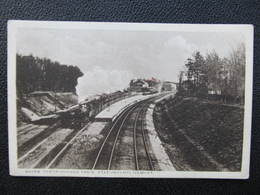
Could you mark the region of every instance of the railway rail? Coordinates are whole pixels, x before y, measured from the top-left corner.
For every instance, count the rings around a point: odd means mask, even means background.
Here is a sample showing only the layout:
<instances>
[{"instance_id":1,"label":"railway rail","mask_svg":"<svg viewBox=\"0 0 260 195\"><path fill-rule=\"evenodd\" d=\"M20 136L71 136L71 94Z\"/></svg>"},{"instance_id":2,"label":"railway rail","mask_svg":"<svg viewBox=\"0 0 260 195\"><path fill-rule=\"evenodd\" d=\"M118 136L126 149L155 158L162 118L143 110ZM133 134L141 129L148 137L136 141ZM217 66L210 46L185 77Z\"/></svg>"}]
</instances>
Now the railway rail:
<instances>
[{"instance_id":1,"label":"railway rail","mask_svg":"<svg viewBox=\"0 0 260 195\"><path fill-rule=\"evenodd\" d=\"M35 162L31 165L30 166L30 167L35 168L53 168L58 162L61 158L64 153L68 150L72 143L78 135L84 131L90 124L89 122L87 125L80 129L71 129L71 132L67 134L61 142L56 143L52 149L47 153L41 157ZM52 131L52 135L51 133L33 147L26 153L18 159L18 165L23 164L25 160L30 158L39 151L40 151L41 148L55 132L64 130L62 129L64 128L60 128L60 126L56 126L58 127Z\"/></svg>"},{"instance_id":2,"label":"railway rail","mask_svg":"<svg viewBox=\"0 0 260 195\"><path fill-rule=\"evenodd\" d=\"M100 147L97 153L92 169L108 170L112 170L113 159L115 159L116 147L119 143L118 144L119 137L121 133L124 129L129 121L131 116L135 115L135 117L132 130L133 130L133 144L135 168L137 170L154 170L154 164L148 147L147 138L144 128L144 118L146 109L150 102L158 98L158 99L165 95L165 94L144 100L133 105L128 108L122 113L116 119L106 135L101 146Z\"/></svg>"},{"instance_id":3,"label":"railway rail","mask_svg":"<svg viewBox=\"0 0 260 195\"><path fill-rule=\"evenodd\" d=\"M96 153L93 163L92 169L96 169L109 170L113 169L113 165L118 147L119 143L118 141L122 132L128 123L130 123L132 127L133 135L133 144L132 148L134 152L134 166L136 170L155 170L154 161L151 155L151 151L149 149L149 141L148 141L144 126L144 121L146 110L150 102L165 95L163 94L140 101L126 108L112 123L106 135ZM36 137L22 148L23 153L18 160L18 166L22 166L25 164L27 168L55 168L72 145L74 140L92 123L90 122L82 128L74 128L70 129L64 138L59 141L60 142L55 143L53 147L47 151L42 150L42 145L44 145L52 135L52 133L58 133L64 129L59 122L50 129L49 128L43 132L45 136L41 136L41 141ZM35 161L31 161L30 159L34 154L39 155ZM134 118L132 125L130 117ZM26 165L26 160L31 163Z\"/></svg>"},{"instance_id":4,"label":"railway rail","mask_svg":"<svg viewBox=\"0 0 260 195\"><path fill-rule=\"evenodd\" d=\"M115 146L117 142L118 137L123 126L128 117L135 108L137 108L138 104L139 103L136 104L131 106L121 113L115 121L110 129L103 142L98 152L93 165L92 169L108 169L108 171L111 167L111 164L113 157L115 149ZM104 162L108 162L107 163L106 167L103 166Z\"/></svg>"},{"instance_id":5,"label":"railway rail","mask_svg":"<svg viewBox=\"0 0 260 195\"><path fill-rule=\"evenodd\" d=\"M140 109L137 114L135 120L135 121L133 138L134 142L135 164L136 170L143 170L147 169L150 170L154 170L154 167L151 155L150 154L148 146L147 135L145 134L144 123L145 114L146 108L148 105L149 104L144 104ZM138 124L139 122L139 126L138 128ZM145 157L145 158L142 157L146 156Z\"/></svg>"}]
</instances>

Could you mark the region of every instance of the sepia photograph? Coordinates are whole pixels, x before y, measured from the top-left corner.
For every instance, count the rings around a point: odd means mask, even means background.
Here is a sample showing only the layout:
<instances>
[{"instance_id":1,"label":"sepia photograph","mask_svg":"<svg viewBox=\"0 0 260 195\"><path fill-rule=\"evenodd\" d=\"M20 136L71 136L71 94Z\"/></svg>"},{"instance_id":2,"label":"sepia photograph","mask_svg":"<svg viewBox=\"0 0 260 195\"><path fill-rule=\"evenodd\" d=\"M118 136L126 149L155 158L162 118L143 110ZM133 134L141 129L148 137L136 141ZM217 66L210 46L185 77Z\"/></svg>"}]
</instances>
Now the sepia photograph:
<instances>
[{"instance_id":1,"label":"sepia photograph","mask_svg":"<svg viewBox=\"0 0 260 195\"><path fill-rule=\"evenodd\" d=\"M253 27L249 25L179 24L119 23L85 22L22 21L10 20L8 24L8 105L10 174L16 176L56 176L91 177L153 177L170 178L228 178L245 179L249 177L252 97L253 58Z\"/></svg>"}]
</instances>

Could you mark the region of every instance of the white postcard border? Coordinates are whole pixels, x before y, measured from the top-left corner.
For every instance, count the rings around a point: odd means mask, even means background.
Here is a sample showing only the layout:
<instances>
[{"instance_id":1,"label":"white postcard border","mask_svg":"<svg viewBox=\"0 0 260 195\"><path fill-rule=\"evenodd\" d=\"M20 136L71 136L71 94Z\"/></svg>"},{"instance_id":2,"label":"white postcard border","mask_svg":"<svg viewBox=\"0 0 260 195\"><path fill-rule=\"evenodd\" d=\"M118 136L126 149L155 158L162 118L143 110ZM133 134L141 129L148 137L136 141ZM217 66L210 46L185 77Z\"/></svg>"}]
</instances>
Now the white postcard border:
<instances>
[{"instance_id":1,"label":"white postcard border","mask_svg":"<svg viewBox=\"0 0 260 195\"><path fill-rule=\"evenodd\" d=\"M241 25L235 24L231 25L225 24L166 24L144 23L119 23L97 22L68 22L46 21L27 21L9 20L8 23L8 102L8 130L9 152L9 167L10 175L17 176L43 176L66 177L108 177L159 178L204 178L247 179L249 176L251 131L252 109L253 77L253 25ZM243 141L242 164L241 172L209 172L203 171L199 172L189 171L139 171L89 170L67 169L26 169L18 168L17 155L17 138L16 115L16 34L16 30L19 28L40 28L49 29L53 28L58 29L75 29L98 30L109 30L132 31L163 31L186 32L240 32L244 34L246 38L246 69L245 92L244 122Z\"/></svg>"}]
</instances>

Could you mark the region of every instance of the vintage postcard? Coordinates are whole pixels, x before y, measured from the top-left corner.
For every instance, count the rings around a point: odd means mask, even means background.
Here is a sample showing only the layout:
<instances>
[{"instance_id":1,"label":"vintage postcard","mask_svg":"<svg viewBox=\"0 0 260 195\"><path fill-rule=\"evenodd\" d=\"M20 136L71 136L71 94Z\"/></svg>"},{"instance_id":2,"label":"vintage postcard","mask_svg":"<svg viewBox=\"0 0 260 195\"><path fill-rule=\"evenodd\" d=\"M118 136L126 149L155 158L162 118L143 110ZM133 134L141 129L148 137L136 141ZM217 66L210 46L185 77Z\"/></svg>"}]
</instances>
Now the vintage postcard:
<instances>
[{"instance_id":1,"label":"vintage postcard","mask_svg":"<svg viewBox=\"0 0 260 195\"><path fill-rule=\"evenodd\" d=\"M76 22L34 21L20 21L10 20L8 24L8 102L10 174L14 176L56 176L91 177L140 177L163 178L227 178L244 179L249 178L253 64L253 25L178 24L118 23Z\"/></svg>"}]
</instances>

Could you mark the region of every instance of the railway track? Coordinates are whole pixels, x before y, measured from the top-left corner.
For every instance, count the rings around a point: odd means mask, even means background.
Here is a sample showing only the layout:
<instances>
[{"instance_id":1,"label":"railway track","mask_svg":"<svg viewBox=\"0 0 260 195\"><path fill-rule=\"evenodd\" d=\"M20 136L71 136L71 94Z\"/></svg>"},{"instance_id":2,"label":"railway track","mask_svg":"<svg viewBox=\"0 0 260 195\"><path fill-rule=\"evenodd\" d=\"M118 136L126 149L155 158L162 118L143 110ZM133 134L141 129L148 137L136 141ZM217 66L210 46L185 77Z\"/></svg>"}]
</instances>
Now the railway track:
<instances>
[{"instance_id":1,"label":"railway track","mask_svg":"<svg viewBox=\"0 0 260 195\"><path fill-rule=\"evenodd\" d=\"M160 98L165 95L161 95L159 96L150 98L146 100L139 102L125 110L115 121L109 130L104 140L97 153L92 169L107 170L111 170L112 168L113 161L116 161L115 157L116 151L120 143L118 142L120 136L126 127L128 123L132 123L130 121L131 116L135 116L132 130L133 134L132 141L133 139L133 156L132 156L134 163L135 170L154 170L153 161L149 149L147 136L145 132L144 125L144 118L146 111L146 109L150 102L158 98Z\"/></svg>"},{"instance_id":2,"label":"railway track","mask_svg":"<svg viewBox=\"0 0 260 195\"><path fill-rule=\"evenodd\" d=\"M18 148L18 156L19 160L17 161L20 161L26 157L31 152L35 149L43 142L54 132L60 127L60 121L56 121L58 122L54 123L45 129L41 132L30 139L24 143L20 146Z\"/></svg>"},{"instance_id":3,"label":"railway track","mask_svg":"<svg viewBox=\"0 0 260 195\"><path fill-rule=\"evenodd\" d=\"M148 145L147 136L145 132L144 125L145 112L148 105L149 104L144 104L139 110L137 114L136 113L135 123L133 131L134 131L133 135L134 145L135 166L136 170L154 170L154 167L151 155L149 151Z\"/></svg>"},{"instance_id":4,"label":"railway track","mask_svg":"<svg viewBox=\"0 0 260 195\"><path fill-rule=\"evenodd\" d=\"M24 166L27 168L53 168L59 161L63 155L69 148L74 139L82 132L84 131L84 130L89 124L86 125L86 126L81 129L68 129L58 128L54 130L52 134L51 134L33 147L24 155L20 158L18 160L18 166ZM56 133L59 133L59 131L61 136L64 132L67 132L65 136L55 143L51 142L53 141L52 135ZM52 148L48 150L48 144L50 144Z\"/></svg>"},{"instance_id":5,"label":"railway track","mask_svg":"<svg viewBox=\"0 0 260 195\"><path fill-rule=\"evenodd\" d=\"M128 117L131 113L138 105L138 103L128 108L120 115L118 117L109 130L109 131L104 140L98 152L93 165L92 169L103 169L108 170L111 168L111 164L113 157L115 149L116 144L120 133L122 128Z\"/></svg>"},{"instance_id":6,"label":"railway track","mask_svg":"<svg viewBox=\"0 0 260 195\"><path fill-rule=\"evenodd\" d=\"M112 165L115 160L116 153L119 143L120 134L128 123L131 123L130 117L134 117L134 121L132 124L133 138L133 146L135 166L134 166L136 170L154 170L153 161L149 149L149 144L144 127L144 118L146 109L150 101L151 101L164 95L152 97L134 104L125 109L116 119L112 124L98 150L92 169L97 169L108 170L113 169ZM49 143L54 133L62 135L62 131L66 131L66 129L61 128L59 124L45 132L43 137L39 141L39 135L31 140L22 148L23 153L18 160L18 166L26 168L55 168L59 163L62 158L70 148L73 142L76 138L79 135L91 124L89 123L81 129L67 129L67 133L55 143L51 147L46 147Z\"/></svg>"}]
</instances>

